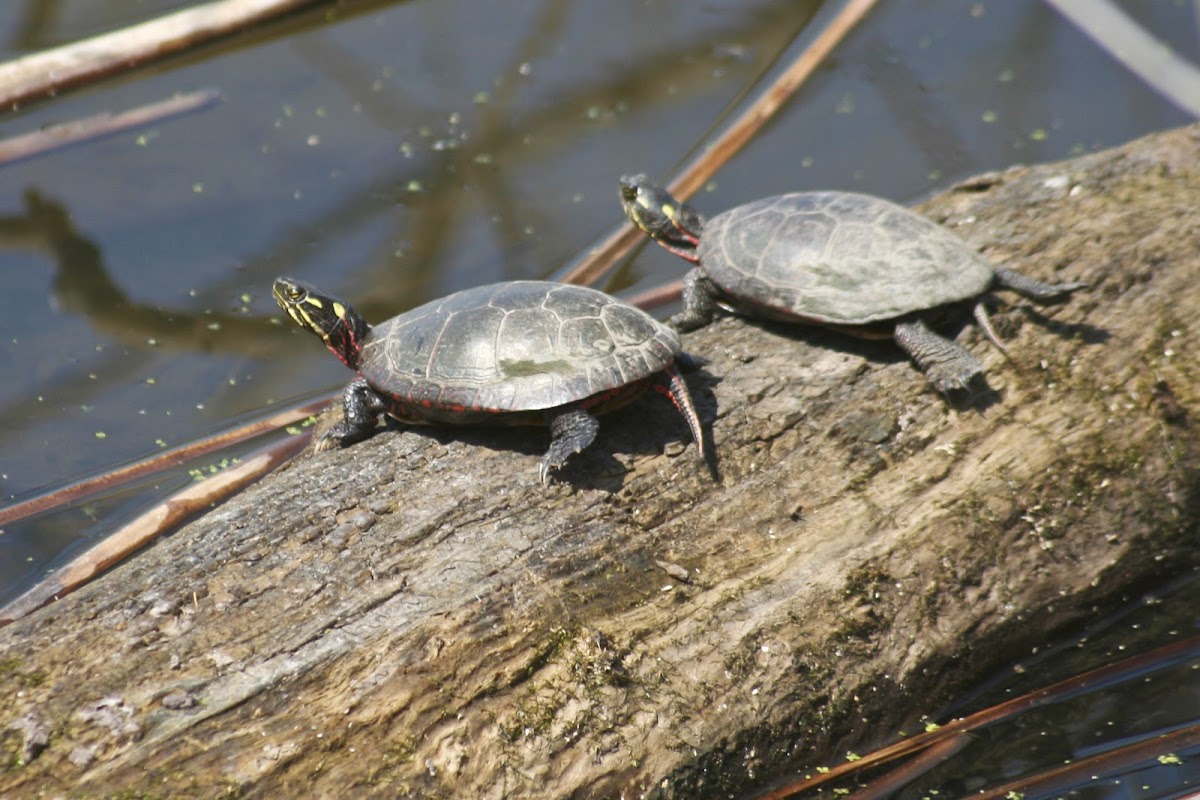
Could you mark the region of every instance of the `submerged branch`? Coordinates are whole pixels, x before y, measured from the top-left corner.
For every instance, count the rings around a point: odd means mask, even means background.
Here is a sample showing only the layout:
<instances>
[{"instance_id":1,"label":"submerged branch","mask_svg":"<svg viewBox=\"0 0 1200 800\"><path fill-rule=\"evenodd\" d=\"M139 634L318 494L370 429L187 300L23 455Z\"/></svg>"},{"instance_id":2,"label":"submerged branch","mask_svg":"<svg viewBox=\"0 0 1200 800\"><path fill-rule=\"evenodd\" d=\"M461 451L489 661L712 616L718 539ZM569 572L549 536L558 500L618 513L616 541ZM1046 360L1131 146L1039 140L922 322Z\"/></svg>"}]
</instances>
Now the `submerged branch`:
<instances>
[{"instance_id":1,"label":"submerged branch","mask_svg":"<svg viewBox=\"0 0 1200 800\"><path fill-rule=\"evenodd\" d=\"M208 41L240 31L251 25L314 5L325 0L216 0L196 7L179 11L144 23L31 55L0 65L0 109L15 110L23 103L49 96L150 61L161 59Z\"/></svg>"},{"instance_id":2,"label":"submerged branch","mask_svg":"<svg viewBox=\"0 0 1200 800\"><path fill-rule=\"evenodd\" d=\"M1177 55L1163 42L1151 35L1113 3L1106 0L1045 0L1048 4L1155 91L1179 108L1200 120L1200 70L1193 64Z\"/></svg>"},{"instance_id":3,"label":"submerged branch","mask_svg":"<svg viewBox=\"0 0 1200 800\"><path fill-rule=\"evenodd\" d=\"M131 130L209 107L220 100L220 92L215 89L204 89L198 91L178 94L169 99L145 105L116 114L103 113L0 140L0 166L38 156L70 146Z\"/></svg>"}]
</instances>

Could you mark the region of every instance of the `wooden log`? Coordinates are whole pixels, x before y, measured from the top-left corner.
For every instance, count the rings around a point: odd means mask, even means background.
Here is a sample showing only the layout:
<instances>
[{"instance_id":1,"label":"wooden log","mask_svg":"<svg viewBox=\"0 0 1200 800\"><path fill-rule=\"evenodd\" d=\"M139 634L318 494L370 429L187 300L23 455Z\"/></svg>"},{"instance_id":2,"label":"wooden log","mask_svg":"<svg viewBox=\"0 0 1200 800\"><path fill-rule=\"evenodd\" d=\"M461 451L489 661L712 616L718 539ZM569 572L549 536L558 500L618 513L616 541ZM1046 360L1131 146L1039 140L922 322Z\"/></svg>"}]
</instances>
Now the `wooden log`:
<instances>
[{"instance_id":1,"label":"wooden log","mask_svg":"<svg viewBox=\"0 0 1200 800\"><path fill-rule=\"evenodd\" d=\"M935 199L924 207L998 262L1044 280L1086 280L1093 286L1064 305L1042 310L1017 300L993 319L1014 355L1009 362L972 329L958 338L986 363L992 390L965 407L949 406L889 343L864 343L839 334L723 320L685 339L710 364L690 380L714 435L724 477L717 486L702 468L673 409L652 395L604 419L599 440L546 489L535 469L547 435L537 430L385 432L352 448L305 457L87 587L0 632L0 795L140 791L180 796L702 797L738 792L781 770L806 768L876 745L988 673L1196 562L1198 352L1200 295L1200 128L1192 126L1065 163L986 174Z\"/></svg>"}]
</instances>

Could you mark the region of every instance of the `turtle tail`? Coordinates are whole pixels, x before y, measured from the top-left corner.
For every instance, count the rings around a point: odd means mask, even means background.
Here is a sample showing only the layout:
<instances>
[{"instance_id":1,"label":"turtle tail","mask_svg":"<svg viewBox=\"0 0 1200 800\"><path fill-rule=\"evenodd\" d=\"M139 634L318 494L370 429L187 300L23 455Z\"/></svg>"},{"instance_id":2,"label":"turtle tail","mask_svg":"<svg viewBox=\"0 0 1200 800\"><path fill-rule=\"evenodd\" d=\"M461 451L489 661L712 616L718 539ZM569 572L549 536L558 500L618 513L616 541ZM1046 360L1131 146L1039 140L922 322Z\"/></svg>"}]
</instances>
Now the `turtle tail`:
<instances>
[{"instance_id":1,"label":"turtle tail","mask_svg":"<svg viewBox=\"0 0 1200 800\"><path fill-rule=\"evenodd\" d=\"M704 430L687 385L676 363L672 362L664 371L664 380L655 387L670 399L687 423L698 448L699 454L707 466L714 480L719 482L720 478L711 444Z\"/></svg>"}]
</instances>

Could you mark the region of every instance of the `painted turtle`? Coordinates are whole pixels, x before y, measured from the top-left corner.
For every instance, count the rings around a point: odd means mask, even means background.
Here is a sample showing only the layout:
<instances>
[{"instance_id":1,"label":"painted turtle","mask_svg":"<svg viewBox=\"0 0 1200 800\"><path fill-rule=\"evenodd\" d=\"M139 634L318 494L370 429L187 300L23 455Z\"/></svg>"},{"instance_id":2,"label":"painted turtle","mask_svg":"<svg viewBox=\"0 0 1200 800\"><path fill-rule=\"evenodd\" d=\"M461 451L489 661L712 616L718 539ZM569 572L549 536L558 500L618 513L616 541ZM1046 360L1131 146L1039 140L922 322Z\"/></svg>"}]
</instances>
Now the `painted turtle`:
<instances>
[{"instance_id":1,"label":"painted turtle","mask_svg":"<svg viewBox=\"0 0 1200 800\"><path fill-rule=\"evenodd\" d=\"M344 419L325 435L345 445L366 438L375 431L381 412L407 423L550 425L553 438L538 470L541 480L593 441L599 427L595 415L621 405L646 388L655 387L670 397L686 420L703 458L706 451L702 429L689 393L676 362L682 358L678 334L641 310L593 289L561 283L526 281L498 283L457 292L372 326L347 303L303 282L280 276L273 285L274 300L298 324L321 337L330 351L359 375L347 385L343 397Z\"/></svg>"},{"instance_id":2,"label":"painted turtle","mask_svg":"<svg viewBox=\"0 0 1200 800\"><path fill-rule=\"evenodd\" d=\"M981 297L991 288L1007 288L1041 304L1062 301L1086 283L1046 284L1007 269L996 269L952 232L890 201L867 195L833 191L794 193L766 198L733 208L708 220L641 174L620 179L620 196L626 214L638 227L671 252L697 265L684 279L684 310L668 320L678 330L689 331L711 322L716 303L748 315L823 325L866 338L893 338L942 393L967 387L984 367L968 350L928 329L921 318L932 309L974 300L974 316L991 342L1004 351L989 322Z\"/></svg>"}]
</instances>

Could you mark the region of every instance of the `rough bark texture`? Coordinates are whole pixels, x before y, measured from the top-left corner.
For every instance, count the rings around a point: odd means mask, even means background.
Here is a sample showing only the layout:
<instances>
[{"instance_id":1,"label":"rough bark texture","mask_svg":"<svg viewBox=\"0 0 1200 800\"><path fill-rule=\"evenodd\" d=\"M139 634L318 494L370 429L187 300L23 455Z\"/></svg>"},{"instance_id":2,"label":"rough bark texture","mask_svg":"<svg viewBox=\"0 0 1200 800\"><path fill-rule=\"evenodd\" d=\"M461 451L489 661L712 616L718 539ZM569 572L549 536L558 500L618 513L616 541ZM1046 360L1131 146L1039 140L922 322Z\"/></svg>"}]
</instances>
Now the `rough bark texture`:
<instances>
[{"instance_id":1,"label":"rough bark texture","mask_svg":"<svg viewBox=\"0 0 1200 800\"><path fill-rule=\"evenodd\" d=\"M1194 563L1200 506L1197 367L1200 297L1200 129L1191 127L1062 164L1009 170L962 184L924 207L998 262L1044 280L1087 280L1093 287L1063 306L1038 310L1019 300L994 317L1014 356L1009 362L970 327L958 338L986 363L992 390L957 408L946 404L890 344L726 319L685 339L710 364L690 381L714 434L723 475L714 485L669 403L650 395L604 420L598 441L547 490L536 479L545 431L386 432L349 449L307 456L67 599L0 632L0 795L97 795L129 787L162 796L601 797L704 797L740 791L781 768L812 765L886 737L992 669L1136 590Z\"/></svg>"}]
</instances>

